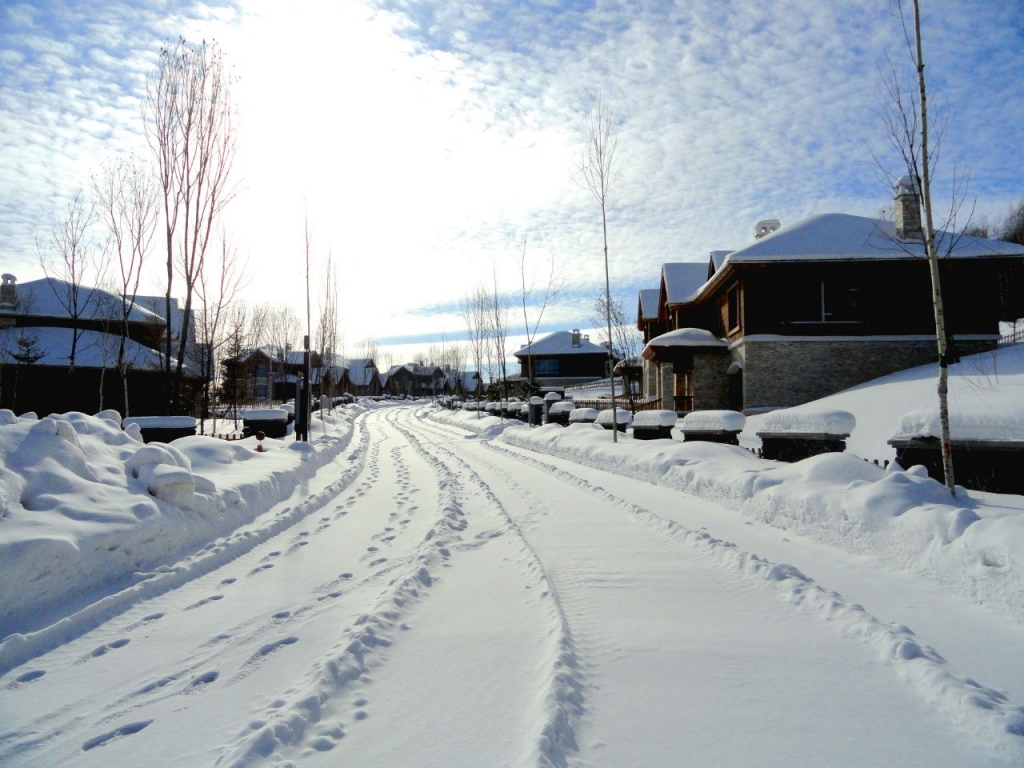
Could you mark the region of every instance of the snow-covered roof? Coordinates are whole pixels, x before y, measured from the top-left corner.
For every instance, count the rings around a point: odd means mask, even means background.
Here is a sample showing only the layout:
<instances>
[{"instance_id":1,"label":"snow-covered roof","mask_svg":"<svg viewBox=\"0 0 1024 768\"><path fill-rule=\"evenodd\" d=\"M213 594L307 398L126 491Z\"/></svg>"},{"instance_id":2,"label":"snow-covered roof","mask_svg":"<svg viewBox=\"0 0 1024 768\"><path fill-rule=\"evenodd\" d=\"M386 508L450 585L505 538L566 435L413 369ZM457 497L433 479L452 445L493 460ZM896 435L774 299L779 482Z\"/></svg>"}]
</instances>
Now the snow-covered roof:
<instances>
[{"instance_id":1,"label":"snow-covered roof","mask_svg":"<svg viewBox=\"0 0 1024 768\"><path fill-rule=\"evenodd\" d=\"M894 222L845 214L823 214L810 217L779 229L747 246L728 255L725 263L766 263L796 261L818 261L921 259L926 257L923 242L913 240L902 241L897 237ZM937 251L944 256L948 253L951 258L1024 257L1024 246L1006 242L963 235L959 237L941 231L937 235Z\"/></svg>"},{"instance_id":2,"label":"snow-covered roof","mask_svg":"<svg viewBox=\"0 0 1024 768\"><path fill-rule=\"evenodd\" d=\"M363 387L370 386L377 372L372 358L360 358L358 359L346 359L343 364L348 371L349 380L353 385Z\"/></svg>"},{"instance_id":3,"label":"snow-covered roof","mask_svg":"<svg viewBox=\"0 0 1024 768\"><path fill-rule=\"evenodd\" d=\"M665 263L662 268L662 280L666 293L667 304L680 304L692 302L699 293L701 287L706 283L708 276L708 268L706 263L688 262L684 263Z\"/></svg>"},{"instance_id":4,"label":"snow-covered roof","mask_svg":"<svg viewBox=\"0 0 1024 768\"><path fill-rule=\"evenodd\" d=\"M512 354L518 358L529 356L579 354L608 354L607 348L596 344L581 335L578 347L573 345L573 333L569 331L555 331L535 341L531 344L525 345Z\"/></svg>"},{"instance_id":5,"label":"snow-covered roof","mask_svg":"<svg viewBox=\"0 0 1024 768\"><path fill-rule=\"evenodd\" d=\"M702 328L680 328L666 333L651 339L645 348L645 353L648 348L683 347L727 347L728 343Z\"/></svg>"},{"instance_id":6,"label":"snow-covered roof","mask_svg":"<svg viewBox=\"0 0 1024 768\"><path fill-rule=\"evenodd\" d=\"M710 252L710 270L712 274L720 270L726 259L733 251L731 250L715 250Z\"/></svg>"},{"instance_id":7,"label":"snow-covered roof","mask_svg":"<svg viewBox=\"0 0 1024 768\"><path fill-rule=\"evenodd\" d=\"M70 314L64 304L69 304L67 297L72 284L56 278L45 278L17 284L18 306L17 311L22 314L44 317L69 318ZM80 316L87 319L115 318L121 315L121 301L119 297L101 289L84 286L79 286L78 304ZM129 314L129 320L135 322L151 322L157 324L163 322L159 314L149 311L139 298Z\"/></svg>"},{"instance_id":8,"label":"snow-covered roof","mask_svg":"<svg viewBox=\"0 0 1024 768\"><path fill-rule=\"evenodd\" d=\"M660 289L656 288L652 289L642 289L639 293L640 320L656 320L659 314L659 303Z\"/></svg>"},{"instance_id":9,"label":"snow-covered roof","mask_svg":"<svg viewBox=\"0 0 1024 768\"><path fill-rule=\"evenodd\" d=\"M18 353L17 340L22 337L33 341L35 353L42 355L34 364L46 366L68 366L72 340L72 328L40 327L13 327L0 329L0 361L9 364L15 361L12 355ZM116 364L121 337L117 334L107 334L96 331L80 331L76 346L75 363L77 367L110 368ZM159 352L130 339L125 339L125 361L135 369L158 370L162 368L162 356Z\"/></svg>"}]
</instances>

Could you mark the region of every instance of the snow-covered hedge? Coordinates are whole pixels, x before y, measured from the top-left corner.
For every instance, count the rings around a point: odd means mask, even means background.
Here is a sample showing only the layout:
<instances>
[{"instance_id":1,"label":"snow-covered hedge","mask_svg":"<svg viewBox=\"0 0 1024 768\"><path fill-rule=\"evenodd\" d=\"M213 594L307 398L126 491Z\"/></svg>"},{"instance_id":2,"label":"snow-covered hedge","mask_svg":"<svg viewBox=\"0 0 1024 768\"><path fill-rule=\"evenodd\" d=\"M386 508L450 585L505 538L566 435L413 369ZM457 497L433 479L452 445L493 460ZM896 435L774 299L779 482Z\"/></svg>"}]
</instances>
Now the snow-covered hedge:
<instances>
[{"instance_id":1,"label":"snow-covered hedge","mask_svg":"<svg viewBox=\"0 0 1024 768\"><path fill-rule=\"evenodd\" d=\"M569 423L575 423L594 422L597 418L599 413L597 409L591 408L575 408L570 412L569 419Z\"/></svg>"},{"instance_id":2,"label":"snow-covered hedge","mask_svg":"<svg viewBox=\"0 0 1024 768\"><path fill-rule=\"evenodd\" d=\"M553 403L550 407L549 414L567 413L574 410L575 404L571 401L560 401Z\"/></svg>"},{"instance_id":3,"label":"snow-covered hedge","mask_svg":"<svg viewBox=\"0 0 1024 768\"><path fill-rule=\"evenodd\" d=\"M620 429L629 427L632 422L632 415L628 410L618 408L614 409L615 417L615 422ZM595 423L602 427L611 428L613 421L613 409L607 409L599 412L597 417Z\"/></svg>"},{"instance_id":4,"label":"snow-covered hedge","mask_svg":"<svg viewBox=\"0 0 1024 768\"><path fill-rule=\"evenodd\" d=\"M243 415L245 421L288 421L289 411L283 408L276 408L254 409L245 412Z\"/></svg>"}]
</instances>

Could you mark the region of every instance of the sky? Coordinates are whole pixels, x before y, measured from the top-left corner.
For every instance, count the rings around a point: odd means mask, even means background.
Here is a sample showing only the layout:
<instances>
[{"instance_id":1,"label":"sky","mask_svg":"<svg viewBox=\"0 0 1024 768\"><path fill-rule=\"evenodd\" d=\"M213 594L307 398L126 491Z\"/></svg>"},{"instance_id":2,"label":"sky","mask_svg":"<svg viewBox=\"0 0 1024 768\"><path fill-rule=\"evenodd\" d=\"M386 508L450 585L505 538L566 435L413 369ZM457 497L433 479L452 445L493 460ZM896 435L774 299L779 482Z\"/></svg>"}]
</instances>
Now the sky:
<instances>
[{"instance_id":1,"label":"sky","mask_svg":"<svg viewBox=\"0 0 1024 768\"><path fill-rule=\"evenodd\" d=\"M705 261L710 251L746 246L759 219L776 218L785 224L822 212L876 215L892 196L884 173L901 173L883 124L882 74L887 56L901 68L910 61L891 0L624 2L464 2L460 0L309 2L5 2L0 7L0 268L24 281L42 276L36 246L106 158L149 154L141 114L146 82L162 45L177 38L217 40L231 65L238 132L237 194L224 216L225 233L248 261L247 302L292 305L305 315L304 221L311 232L313 318L327 255L341 271L342 326L350 354L369 336L403 351L457 337L465 328L457 307L469 290L497 274L501 292L520 303L520 256L525 246L526 273L544 275L552 258L568 281L556 305L545 314L542 331L588 326L604 281L600 207L574 177L588 109L600 95L616 123L619 168L607 221L612 292L632 313L638 289L655 286L665 261ZM1024 5L1018 0L942 0L924 3L924 40L931 107L949 117L937 168L937 199L948 200L952 170L969 170L968 208L996 224L1024 194ZM153 252L145 291L161 294L160 254ZM513 344L521 323L521 309L513 315Z\"/></svg>"}]
</instances>

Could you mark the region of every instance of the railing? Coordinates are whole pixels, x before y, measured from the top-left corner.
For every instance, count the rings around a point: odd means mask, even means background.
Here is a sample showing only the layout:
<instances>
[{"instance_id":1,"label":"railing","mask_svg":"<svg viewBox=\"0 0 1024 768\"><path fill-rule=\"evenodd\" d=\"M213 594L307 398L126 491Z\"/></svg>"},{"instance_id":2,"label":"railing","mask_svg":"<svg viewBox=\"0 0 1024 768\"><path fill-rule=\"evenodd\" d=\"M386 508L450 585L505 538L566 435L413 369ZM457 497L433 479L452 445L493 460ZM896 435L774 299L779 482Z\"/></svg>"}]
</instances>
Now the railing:
<instances>
[{"instance_id":1,"label":"railing","mask_svg":"<svg viewBox=\"0 0 1024 768\"><path fill-rule=\"evenodd\" d=\"M1007 343L1012 343L1024 340L1024 328L1021 328L1008 335L1002 336L999 342L1000 344Z\"/></svg>"},{"instance_id":2,"label":"railing","mask_svg":"<svg viewBox=\"0 0 1024 768\"><path fill-rule=\"evenodd\" d=\"M611 398L585 399L573 397L572 402L579 408L593 408L597 410L611 410ZM658 398L635 398L633 402L634 411L659 410L661 402ZM616 407L629 409L629 400L624 396L616 396Z\"/></svg>"}]
</instances>

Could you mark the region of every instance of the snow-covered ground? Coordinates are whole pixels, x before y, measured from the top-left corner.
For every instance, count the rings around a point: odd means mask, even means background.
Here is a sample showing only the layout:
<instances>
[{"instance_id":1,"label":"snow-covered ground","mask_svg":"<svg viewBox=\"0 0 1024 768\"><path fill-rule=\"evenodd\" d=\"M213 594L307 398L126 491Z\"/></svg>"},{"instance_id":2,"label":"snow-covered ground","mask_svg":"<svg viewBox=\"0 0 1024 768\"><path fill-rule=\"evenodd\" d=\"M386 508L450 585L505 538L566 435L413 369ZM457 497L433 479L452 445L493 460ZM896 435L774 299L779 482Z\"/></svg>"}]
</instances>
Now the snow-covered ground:
<instances>
[{"instance_id":1,"label":"snow-covered ground","mask_svg":"<svg viewBox=\"0 0 1024 768\"><path fill-rule=\"evenodd\" d=\"M426 405L359 404L316 421L312 442L239 440L196 437L148 447L117 426L114 413L0 420L0 765L600 766L791 766L795 765L1012 766L1024 763L1024 504L1020 497L960 492L955 500L916 469L887 471L861 459L879 457L902 412L928 406L928 373L908 372L831 398L821 407L855 414L849 452L786 465L760 460L746 447L635 440L589 425L530 427L476 414L433 411ZM975 379L954 384L958 404L969 396L1012 420L1024 381L1019 349L1007 348L984 364L968 359ZM754 444L759 417L749 417L742 442Z\"/></svg>"}]
</instances>

